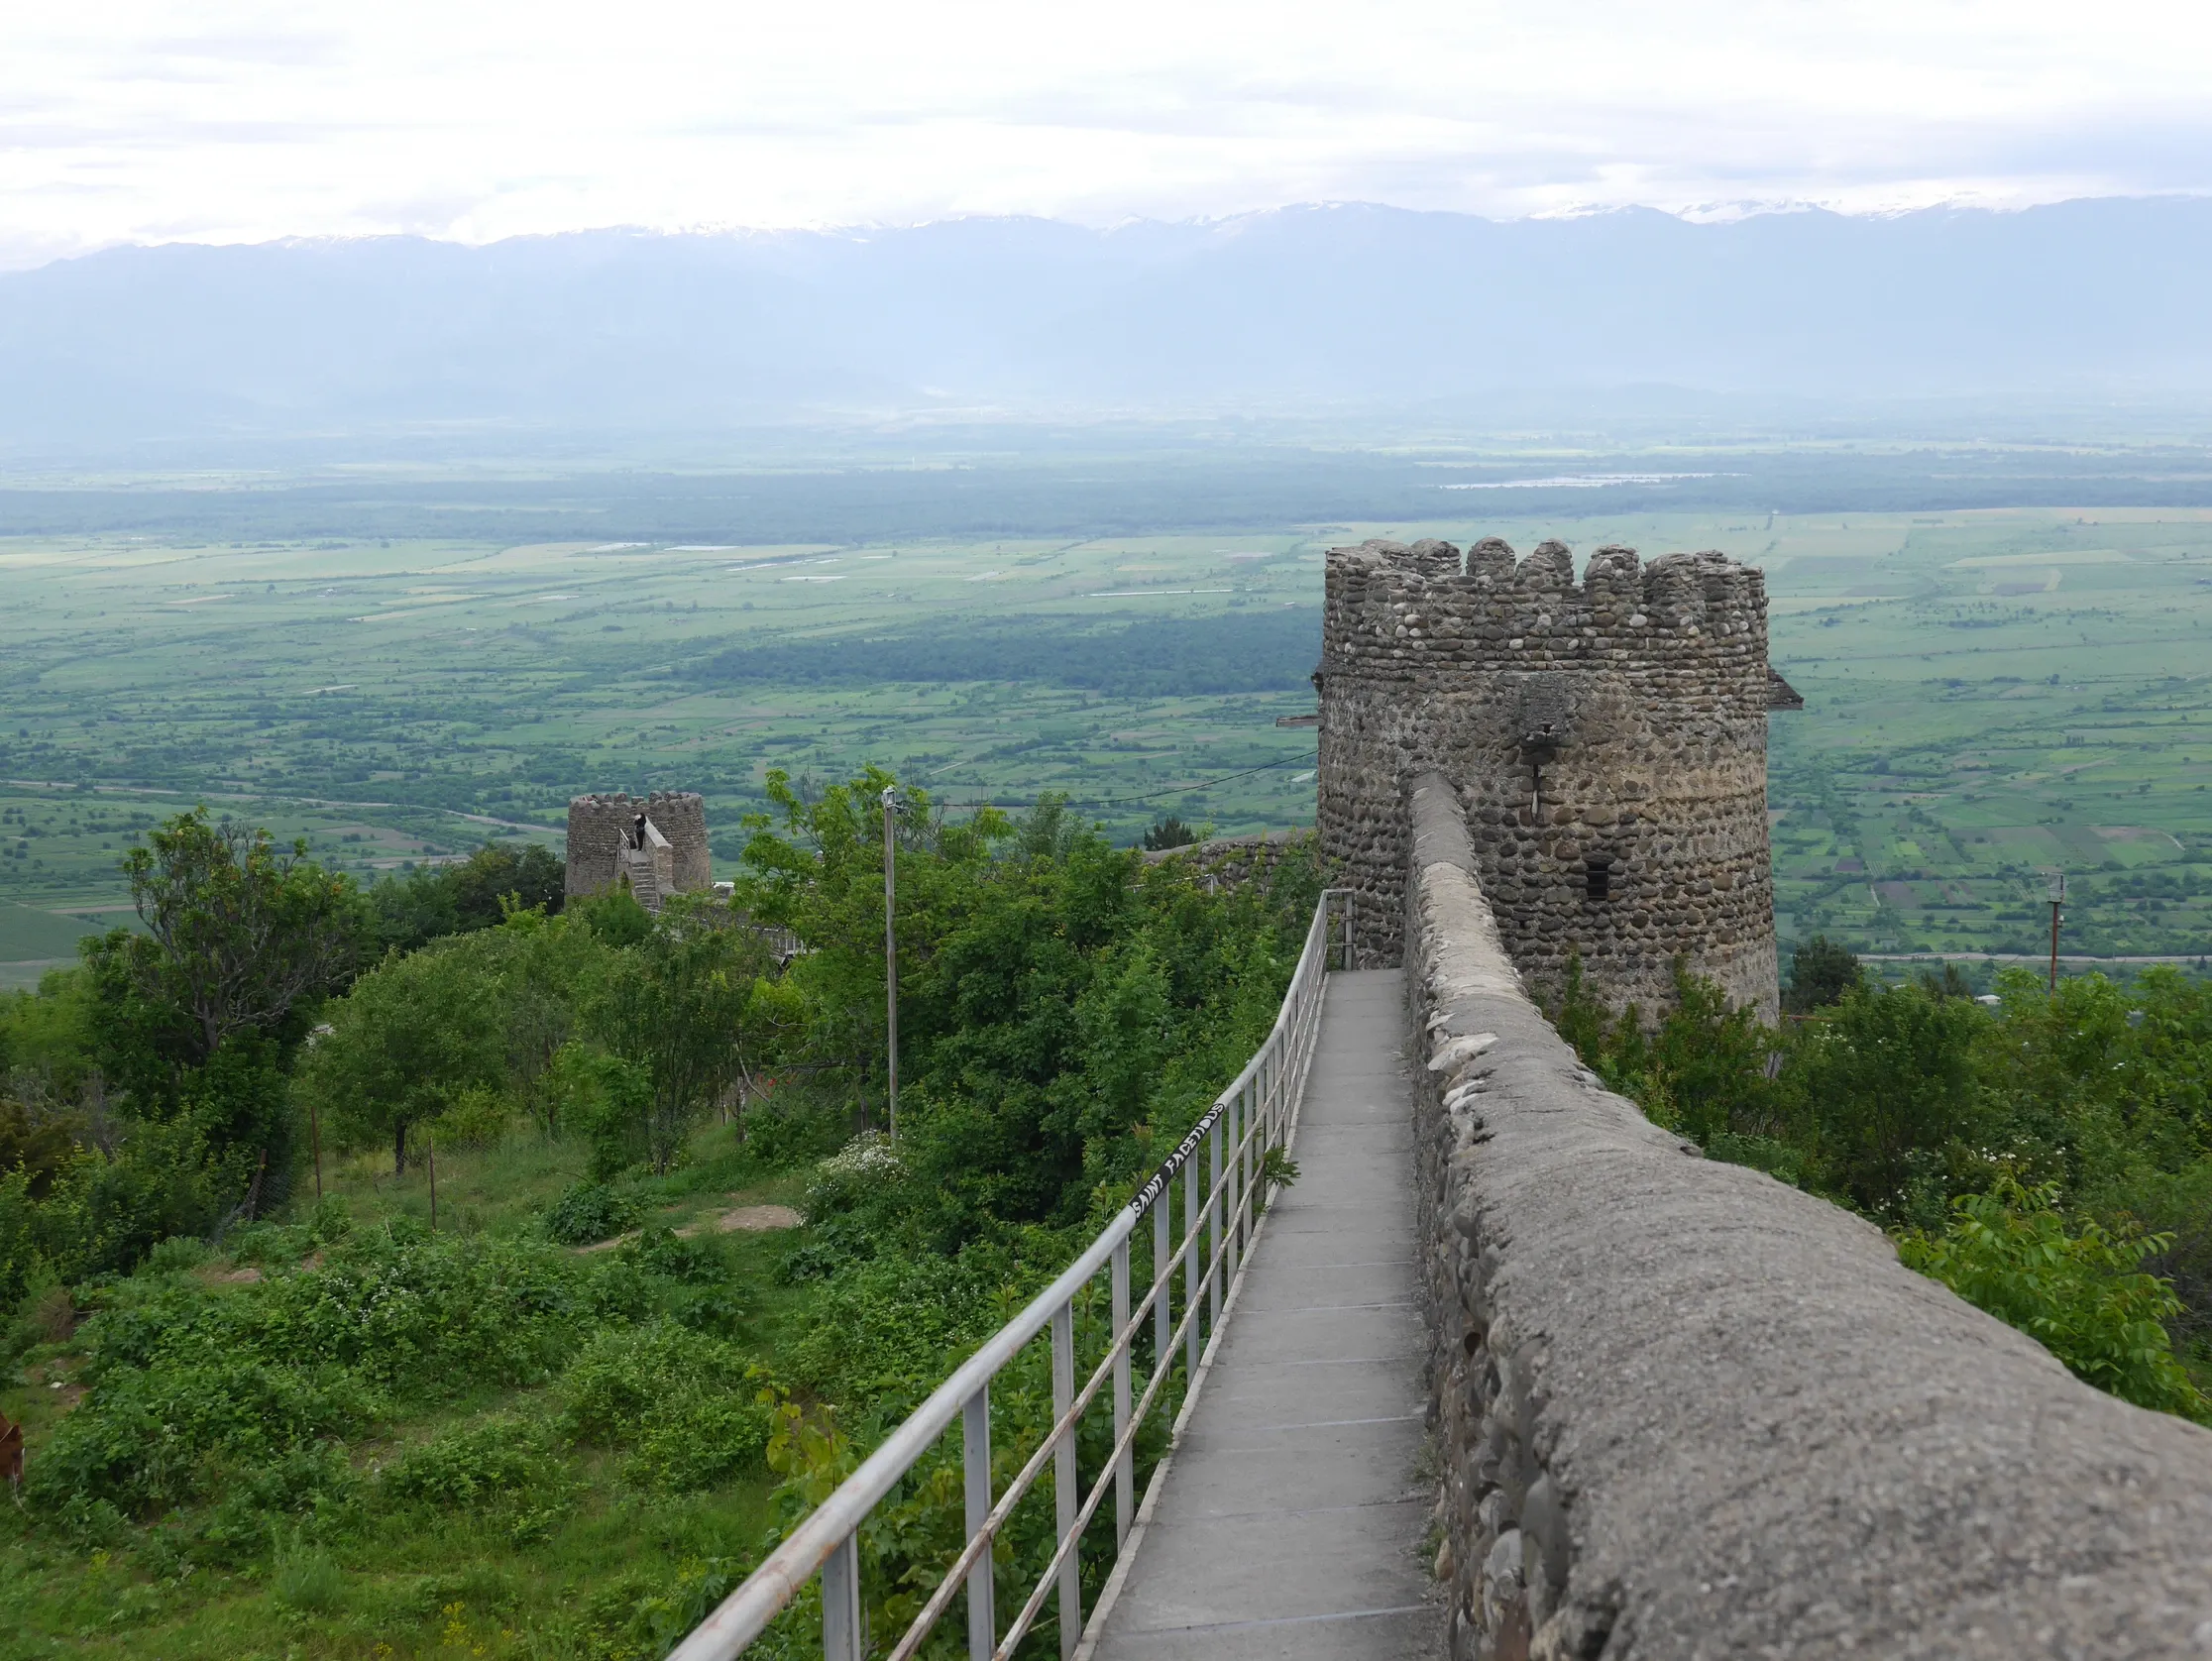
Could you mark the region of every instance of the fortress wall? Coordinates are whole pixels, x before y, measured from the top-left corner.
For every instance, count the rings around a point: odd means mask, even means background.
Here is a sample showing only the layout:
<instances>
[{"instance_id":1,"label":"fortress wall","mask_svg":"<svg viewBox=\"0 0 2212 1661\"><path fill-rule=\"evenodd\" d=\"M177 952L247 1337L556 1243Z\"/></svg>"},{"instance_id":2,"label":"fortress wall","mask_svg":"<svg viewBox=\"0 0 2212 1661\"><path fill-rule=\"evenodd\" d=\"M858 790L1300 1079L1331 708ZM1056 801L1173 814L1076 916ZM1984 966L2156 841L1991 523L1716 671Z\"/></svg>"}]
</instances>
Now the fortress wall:
<instances>
[{"instance_id":1,"label":"fortress wall","mask_svg":"<svg viewBox=\"0 0 2212 1661\"><path fill-rule=\"evenodd\" d=\"M615 886L622 838L638 813L644 812L670 844L671 892L686 893L707 889L713 882L703 796L690 792L656 792L639 798L612 792L574 797L570 803L566 851L566 897L575 898L604 892Z\"/></svg>"},{"instance_id":2,"label":"fortress wall","mask_svg":"<svg viewBox=\"0 0 2212 1661\"><path fill-rule=\"evenodd\" d=\"M1566 546L1549 541L1521 561L1493 538L1471 548L1463 571L1449 543L1371 544L1330 552L1326 576L1321 693L1319 824L1323 847L1382 926L1363 939L1368 961L1397 961L1406 844L1402 798L1407 778L1434 768L1455 780L1471 822L1477 856L1508 953L1533 982L1555 989L1574 953L1602 999L1653 1010L1670 1002L1675 956L1772 1019L1777 988L1765 792L1767 683L1765 602L1761 574L1711 553L1671 555L1643 567L1632 549L1600 548L1578 586ZM1592 897L1591 864L1605 870L1604 897Z\"/></svg>"},{"instance_id":3,"label":"fortress wall","mask_svg":"<svg viewBox=\"0 0 2212 1661\"><path fill-rule=\"evenodd\" d=\"M1286 857L1312 854L1312 831L1282 830L1233 837L1218 837L1176 848L1144 852L1140 858L1146 867L1169 863L1188 865L1200 887L1209 892L1255 884L1265 889L1272 882L1276 869Z\"/></svg>"},{"instance_id":4,"label":"fortress wall","mask_svg":"<svg viewBox=\"0 0 2212 1661\"><path fill-rule=\"evenodd\" d=\"M1420 1269L1431 1331L1431 1411L1443 1480L1438 1508L1454 1661L1654 1661L1692 1656L2116 1661L2212 1655L2212 1432L2126 1404L2076 1381L2039 1345L1904 1268L1871 1224L1748 1168L1707 1162L1585 1071L1525 995L1481 888L1481 858L1452 780L1434 773L1413 781L1403 926L1419 1163Z\"/></svg>"}]
</instances>

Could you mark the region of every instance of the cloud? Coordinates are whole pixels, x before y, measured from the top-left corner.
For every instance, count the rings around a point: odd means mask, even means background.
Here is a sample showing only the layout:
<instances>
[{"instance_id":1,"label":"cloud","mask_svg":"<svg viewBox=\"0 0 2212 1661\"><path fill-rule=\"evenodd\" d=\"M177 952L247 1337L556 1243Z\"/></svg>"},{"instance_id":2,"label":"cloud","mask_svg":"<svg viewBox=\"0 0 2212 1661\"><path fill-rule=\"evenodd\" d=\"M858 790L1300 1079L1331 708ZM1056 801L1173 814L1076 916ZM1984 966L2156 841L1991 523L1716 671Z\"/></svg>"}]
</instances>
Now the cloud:
<instances>
[{"instance_id":1,"label":"cloud","mask_svg":"<svg viewBox=\"0 0 2212 1661\"><path fill-rule=\"evenodd\" d=\"M416 232L474 240L614 223L662 227L908 222L954 213L1036 213L1087 219L1210 216L1309 199L1372 199L1507 216L1632 204L1713 212L1749 199L1872 210L1955 199L2018 204L2073 194L2212 189L2200 67L2212 43L2212 12L2128 0L2087 8L2029 0L1375 0L1360 9L1295 0L1139 0L1051 8L998 0L816 0L804 9L754 0L639 0L620 9L569 0L114 0L101 8L14 7L0 24L0 262L122 241Z\"/></svg>"}]
</instances>

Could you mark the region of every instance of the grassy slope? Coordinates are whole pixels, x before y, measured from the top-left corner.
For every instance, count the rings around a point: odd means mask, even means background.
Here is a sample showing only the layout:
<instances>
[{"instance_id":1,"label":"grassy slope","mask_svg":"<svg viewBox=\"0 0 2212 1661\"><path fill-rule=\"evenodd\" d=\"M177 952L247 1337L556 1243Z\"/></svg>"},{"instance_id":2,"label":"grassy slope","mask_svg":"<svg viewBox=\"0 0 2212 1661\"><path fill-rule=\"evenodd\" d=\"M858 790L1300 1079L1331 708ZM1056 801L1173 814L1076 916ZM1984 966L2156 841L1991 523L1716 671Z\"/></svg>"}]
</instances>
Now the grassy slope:
<instances>
[{"instance_id":1,"label":"grassy slope","mask_svg":"<svg viewBox=\"0 0 2212 1661\"><path fill-rule=\"evenodd\" d=\"M701 1495L644 1495L619 1479L620 1455L582 1450L569 1463L585 1486L574 1511L539 1540L518 1545L501 1522L461 1515L415 1530L386 1526L336 1545L328 1604L310 1610L295 1606L298 1585L272 1586L270 1572L158 1578L142 1555L77 1550L25 1530L11 1509L0 1525L0 1659L55 1654L217 1661L253 1656L531 1656L587 1653L584 1634L675 1581L686 1565L747 1549L770 1521L767 1475L738 1479ZM584 1155L577 1145L545 1144L525 1135L491 1153L448 1153L438 1163L440 1229L524 1231L544 1204L579 1177ZM787 1182L731 1190L725 1177L743 1166L729 1130L713 1126L697 1138L690 1166L643 1187L660 1204L650 1220L680 1227L739 1204L789 1199ZM326 1189L360 1222L429 1214L427 1173L392 1179L387 1157L360 1156L326 1163ZM481 1390L386 1427L381 1437L354 1445L355 1463L364 1468L445 1428L500 1413L549 1414L550 1390ZM800 1295L778 1282L773 1270L797 1235L784 1232L727 1236L752 1307L751 1346L772 1355ZM34 1353L21 1384L0 1390L0 1410L26 1424L31 1453L77 1392L69 1383L83 1356L64 1343ZM199 1271L213 1281L236 1269L221 1258Z\"/></svg>"}]
</instances>

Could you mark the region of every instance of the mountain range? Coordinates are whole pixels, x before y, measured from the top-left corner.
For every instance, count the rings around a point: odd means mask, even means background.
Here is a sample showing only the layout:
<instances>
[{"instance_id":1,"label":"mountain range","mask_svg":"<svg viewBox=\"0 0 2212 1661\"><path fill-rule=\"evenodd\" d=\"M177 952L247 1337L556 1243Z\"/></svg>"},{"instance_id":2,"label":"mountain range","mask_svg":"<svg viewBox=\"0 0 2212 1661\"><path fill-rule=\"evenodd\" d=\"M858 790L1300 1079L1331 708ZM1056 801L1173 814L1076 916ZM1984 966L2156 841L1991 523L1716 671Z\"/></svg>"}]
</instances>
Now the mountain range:
<instances>
[{"instance_id":1,"label":"mountain range","mask_svg":"<svg viewBox=\"0 0 2212 1661\"><path fill-rule=\"evenodd\" d=\"M908 228L669 235L608 230L466 246L414 238L118 248L0 277L0 437L19 450L226 434L654 433L954 411L1027 419L1455 409L1547 393L1599 398L1636 388L1816 398L2197 398L2212 379L2212 197L2085 199L2014 212L1941 209L1871 218L1798 210L1704 224L1645 209L1510 222L1360 204L1292 207L1220 221L1096 229L1038 219L962 219Z\"/></svg>"}]
</instances>

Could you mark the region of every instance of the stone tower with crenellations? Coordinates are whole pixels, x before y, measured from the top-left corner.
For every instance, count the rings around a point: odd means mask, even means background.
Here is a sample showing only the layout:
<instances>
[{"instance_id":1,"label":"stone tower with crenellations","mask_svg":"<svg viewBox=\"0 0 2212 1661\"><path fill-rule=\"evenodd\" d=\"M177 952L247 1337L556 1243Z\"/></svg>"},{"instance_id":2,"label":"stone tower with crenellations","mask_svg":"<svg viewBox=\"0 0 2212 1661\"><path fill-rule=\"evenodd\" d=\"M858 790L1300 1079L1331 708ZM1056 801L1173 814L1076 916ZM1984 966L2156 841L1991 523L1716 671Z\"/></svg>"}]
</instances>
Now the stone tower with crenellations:
<instances>
[{"instance_id":1,"label":"stone tower with crenellations","mask_svg":"<svg viewBox=\"0 0 2212 1661\"><path fill-rule=\"evenodd\" d=\"M693 792L655 792L641 798L610 792L576 797L570 802L566 850L565 894L572 899L607 892L626 877L643 905L655 913L669 895L704 891L713 883L703 797Z\"/></svg>"},{"instance_id":2,"label":"stone tower with crenellations","mask_svg":"<svg viewBox=\"0 0 2212 1661\"><path fill-rule=\"evenodd\" d=\"M1578 955L1590 990L1615 1010L1633 1002L1648 1016L1670 1005L1676 957L1771 1021L1779 990L1766 803L1766 715L1797 700L1768 666L1763 574L1713 552L1667 555L1644 567L1629 547L1598 548L1578 585L1568 546L1547 540L1521 561L1494 537L1461 552L1447 541L1371 542L1329 551L1326 573L1318 787L1321 847L1355 892L1363 959L1396 963L1403 934L1409 780L1435 769L1456 785L1503 945L1530 986L1555 993Z\"/></svg>"}]
</instances>

